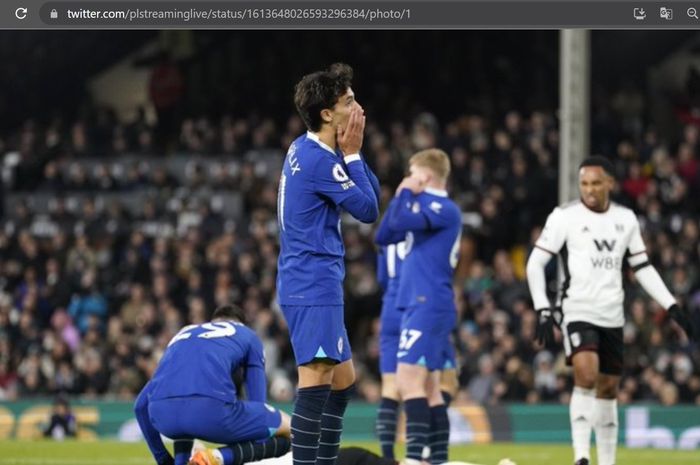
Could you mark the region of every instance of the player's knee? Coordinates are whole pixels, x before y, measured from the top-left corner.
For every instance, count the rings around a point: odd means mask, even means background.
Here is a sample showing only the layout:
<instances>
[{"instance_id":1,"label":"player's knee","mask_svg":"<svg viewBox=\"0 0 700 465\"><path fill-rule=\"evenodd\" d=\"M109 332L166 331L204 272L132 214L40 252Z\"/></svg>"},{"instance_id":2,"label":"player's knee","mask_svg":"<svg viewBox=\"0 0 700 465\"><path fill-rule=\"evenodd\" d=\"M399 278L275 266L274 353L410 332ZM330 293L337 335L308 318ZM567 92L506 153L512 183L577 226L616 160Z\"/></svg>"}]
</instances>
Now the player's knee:
<instances>
[{"instance_id":1,"label":"player's knee","mask_svg":"<svg viewBox=\"0 0 700 465\"><path fill-rule=\"evenodd\" d=\"M450 396L454 397L458 389L458 381L457 377L456 370L446 370L441 373L440 384L440 390L448 393Z\"/></svg>"},{"instance_id":2,"label":"player's knee","mask_svg":"<svg viewBox=\"0 0 700 465\"><path fill-rule=\"evenodd\" d=\"M581 387L585 389L593 389L597 386L596 385L595 377L580 377L575 383L576 386Z\"/></svg>"},{"instance_id":3,"label":"player's knee","mask_svg":"<svg viewBox=\"0 0 700 465\"><path fill-rule=\"evenodd\" d=\"M591 389L595 388L598 376L597 370L590 366L583 364L577 363L574 367L574 385L587 389Z\"/></svg>"},{"instance_id":4,"label":"player's knee","mask_svg":"<svg viewBox=\"0 0 700 465\"><path fill-rule=\"evenodd\" d=\"M402 399L408 399L418 397L427 397L425 377L422 377L417 374L412 374L412 370L406 370L405 374L400 371L397 377L397 383L398 391Z\"/></svg>"},{"instance_id":5,"label":"player's knee","mask_svg":"<svg viewBox=\"0 0 700 465\"><path fill-rule=\"evenodd\" d=\"M616 399L618 392L617 386L606 385L604 386L598 386L596 394L598 398L607 399Z\"/></svg>"},{"instance_id":6,"label":"player's knee","mask_svg":"<svg viewBox=\"0 0 700 465\"><path fill-rule=\"evenodd\" d=\"M399 393L396 381L395 375L382 375L382 397L397 400L399 396Z\"/></svg>"},{"instance_id":7,"label":"player's knee","mask_svg":"<svg viewBox=\"0 0 700 465\"><path fill-rule=\"evenodd\" d=\"M596 394L598 398L609 399L616 399L618 392L618 383L616 379L604 379L598 381L596 389Z\"/></svg>"}]
</instances>

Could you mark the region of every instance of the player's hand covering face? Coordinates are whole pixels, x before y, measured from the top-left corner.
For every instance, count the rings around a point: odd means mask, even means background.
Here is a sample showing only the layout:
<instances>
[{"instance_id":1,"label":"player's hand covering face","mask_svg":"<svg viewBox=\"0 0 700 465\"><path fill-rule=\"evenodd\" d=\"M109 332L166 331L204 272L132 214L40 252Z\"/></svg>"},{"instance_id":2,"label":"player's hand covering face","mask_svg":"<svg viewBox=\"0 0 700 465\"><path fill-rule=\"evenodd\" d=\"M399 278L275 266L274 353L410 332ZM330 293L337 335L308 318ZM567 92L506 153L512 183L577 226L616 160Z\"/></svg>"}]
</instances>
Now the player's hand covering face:
<instances>
[{"instance_id":1,"label":"player's hand covering face","mask_svg":"<svg viewBox=\"0 0 700 465\"><path fill-rule=\"evenodd\" d=\"M364 133L365 121L364 111L360 105L355 101L350 89L349 93L342 97L335 107L333 116L334 120L339 120L336 127L337 133L337 142L339 147L345 156L359 153L362 145Z\"/></svg>"},{"instance_id":2,"label":"player's hand covering face","mask_svg":"<svg viewBox=\"0 0 700 465\"><path fill-rule=\"evenodd\" d=\"M410 167L410 172L409 176L405 177L396 190L396 196L404 189L408 189L415 194L418 194L424 191L431 178L432 174L429 169L422 166L412 165Z\"/></svg>"}]
</instances>

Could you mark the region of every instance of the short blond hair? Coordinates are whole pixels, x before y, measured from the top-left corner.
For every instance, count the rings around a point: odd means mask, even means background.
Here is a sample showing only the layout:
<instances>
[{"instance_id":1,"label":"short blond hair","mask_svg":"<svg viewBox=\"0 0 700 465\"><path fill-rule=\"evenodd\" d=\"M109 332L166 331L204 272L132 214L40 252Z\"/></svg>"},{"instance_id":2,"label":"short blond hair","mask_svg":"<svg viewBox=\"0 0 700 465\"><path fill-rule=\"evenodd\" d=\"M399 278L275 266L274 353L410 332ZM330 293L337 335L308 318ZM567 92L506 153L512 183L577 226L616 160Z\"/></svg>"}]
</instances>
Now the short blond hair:
<instances>
[{"instance_id":1,"label":"short blond hair","mask_svg":"<svg viewBox=\"0 0 700 465\"><path fill-rule=\"evenodd\" d=\"M415 165L425 167L431 170L438 177L444 180L448 178L451 169L449 157L444 151L440 149L433 148L420 151L413 155L409 160L409 165Z\"/></svg>"}]
</instances>

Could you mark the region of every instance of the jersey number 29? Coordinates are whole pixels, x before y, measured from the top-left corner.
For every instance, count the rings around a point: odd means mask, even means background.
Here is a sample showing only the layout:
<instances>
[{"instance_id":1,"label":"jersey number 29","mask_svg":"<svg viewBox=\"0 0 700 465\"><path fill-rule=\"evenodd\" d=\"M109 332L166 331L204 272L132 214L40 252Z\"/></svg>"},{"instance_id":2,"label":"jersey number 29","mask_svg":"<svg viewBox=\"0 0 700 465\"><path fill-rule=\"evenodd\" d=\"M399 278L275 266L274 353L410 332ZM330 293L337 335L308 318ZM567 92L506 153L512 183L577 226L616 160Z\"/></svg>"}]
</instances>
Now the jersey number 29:
<instances>
[{"instance_id":1,"label":"jersey number 29","mask_svg":"<svg viewBox=\"0 0 700 465\"><path fill-rule=\"evenodd\" d=\"M211 322L202 324L201 327L207 331L198 335L199 338L209 339L232 336L236 333L235 325L229 322ZM192 334L191 330L201 325L189 325L180 330L172 339L169 343L168 347L178 341L190 338Z\"/></svg>"}]
</instances>

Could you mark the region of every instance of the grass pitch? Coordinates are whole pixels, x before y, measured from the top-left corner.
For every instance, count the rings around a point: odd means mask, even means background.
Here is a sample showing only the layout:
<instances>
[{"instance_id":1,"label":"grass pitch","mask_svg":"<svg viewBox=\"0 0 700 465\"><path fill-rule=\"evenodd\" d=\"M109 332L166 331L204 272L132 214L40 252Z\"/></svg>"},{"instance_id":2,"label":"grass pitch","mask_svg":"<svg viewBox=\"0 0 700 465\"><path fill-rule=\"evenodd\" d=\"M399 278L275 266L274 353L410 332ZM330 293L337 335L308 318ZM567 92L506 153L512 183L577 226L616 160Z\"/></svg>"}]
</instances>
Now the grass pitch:
<instances>
[{"instance_id":1,"label":"grass pitch","mask_svg":"<svg viewBox=\"0 0 700 465\"><path fill-rule=\"evenodd\" d=\"M114 441L80 442L71 441L59 442L41 441L0 441L0 465L151 465L155 463L151 457L145 443L122 443ZM486 465L496 465L502 458L509 458L519 465L549 465L572 464L572 454L570 446L555 444L527 444L496 443L483 445L454 446L450 448L450 460L463 461ZM619 448L617 465L700 465L700 450L686 451ZM362 446L377 452L378 446L372 442L348 442L344 445Z\"/></svg>"}]
</instances>

